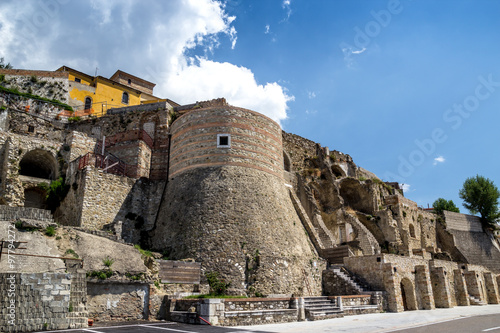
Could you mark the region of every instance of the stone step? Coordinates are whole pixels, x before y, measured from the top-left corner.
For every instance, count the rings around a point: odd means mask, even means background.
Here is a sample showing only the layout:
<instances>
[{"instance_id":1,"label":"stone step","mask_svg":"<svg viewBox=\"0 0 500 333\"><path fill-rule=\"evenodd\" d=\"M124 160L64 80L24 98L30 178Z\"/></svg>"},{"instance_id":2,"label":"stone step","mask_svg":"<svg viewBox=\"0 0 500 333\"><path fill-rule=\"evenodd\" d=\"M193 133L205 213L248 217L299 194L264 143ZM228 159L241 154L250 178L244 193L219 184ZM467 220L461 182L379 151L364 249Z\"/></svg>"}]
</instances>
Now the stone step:
<instances>
[{"instance_id":1,"label":"stone step","mask_svg":"<svg viewBox=\"0 0 500 333\"><path fill-rule=\"evenodd\" d=\"M329 305L321 306L308 307L305 309L311 312L315 312L334 311L341 311L340 308L332 304Z\"/></svg>"}]
</instances>

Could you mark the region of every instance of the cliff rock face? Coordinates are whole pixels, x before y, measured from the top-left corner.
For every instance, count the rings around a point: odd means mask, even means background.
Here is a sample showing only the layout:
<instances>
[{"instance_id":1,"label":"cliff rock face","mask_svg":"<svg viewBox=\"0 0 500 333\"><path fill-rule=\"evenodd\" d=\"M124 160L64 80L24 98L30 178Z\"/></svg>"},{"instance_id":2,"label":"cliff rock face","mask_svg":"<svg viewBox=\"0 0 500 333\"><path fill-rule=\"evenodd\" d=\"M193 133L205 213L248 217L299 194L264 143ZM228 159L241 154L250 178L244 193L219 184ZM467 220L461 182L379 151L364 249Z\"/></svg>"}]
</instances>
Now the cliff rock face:
<instances>
[{"instance_id":1,"label":"cliff rock face","mask_svg":"<svg viewBox=\"0 0 500 333\"><path fill-rule=\"evenodd\" d=\"M354 255L368 255L386 252L408 255L419 253L422 248L434 253L438 251L436 239L434 215L419 209L415 203L404 198L397 185L383 182L373 174L357 166L349 155L334 151L299 136L283 132L284 155L288 157L290 162L287 171L287 179L293 179L297 196L312 223L317 228L327 228L323 233L332 238L326 243L332 248L347 244ZM330 250L327 245L317 250L327 258Z\"/></svg>"}]
</instances>

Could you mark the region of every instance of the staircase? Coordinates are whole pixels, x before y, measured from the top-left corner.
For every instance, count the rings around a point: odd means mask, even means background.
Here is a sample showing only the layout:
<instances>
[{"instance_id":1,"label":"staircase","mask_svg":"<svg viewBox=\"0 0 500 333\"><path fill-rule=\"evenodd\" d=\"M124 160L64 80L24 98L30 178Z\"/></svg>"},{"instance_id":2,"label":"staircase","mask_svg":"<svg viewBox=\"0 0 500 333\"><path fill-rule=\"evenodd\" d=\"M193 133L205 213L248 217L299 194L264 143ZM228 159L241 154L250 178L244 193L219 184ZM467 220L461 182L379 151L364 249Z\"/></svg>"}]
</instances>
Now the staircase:
<instances>
[{"instance_id":1,"label":"staircase","mask_svg":"<svg viewBox=\"0 0 500 333\"><path fill-rule=\"evenodd\" d=\"M364 294L370 294L371 292L369 287L365 284L360 281L355 276L350 273L341 265L334 265L329 268L339 278L352 289L354 293L359 295Z\"/></svg>"},{"instance_id":2,"label":"staircase","mask_svg":"<svg viewBox=\"0 0 500 333\"><path fill-rule=\"evenodd\" d=\"M327 296L320 296L316 297L304 297L304 306L306 318L309 320L320 320L334 318L339 318L344 316L342 310L336 304L333 300L329 300Z\"/></svg>"},{"instance_id":3,"label":"staircase","mask_svg":"<svg viewBox=\"0 0 500 333\"><path fill-rule=\"evenodd\" d=\"M311 220L305 210L296 194L295 194L293 189L289 189L289 193L293 204L299 217L307 231L310 235L310 237L318 252L320 252L325 249L333 248L334 244L334 237L328 229L322 220L320 215L318 214Z\"/></svg>"}]
</instances>

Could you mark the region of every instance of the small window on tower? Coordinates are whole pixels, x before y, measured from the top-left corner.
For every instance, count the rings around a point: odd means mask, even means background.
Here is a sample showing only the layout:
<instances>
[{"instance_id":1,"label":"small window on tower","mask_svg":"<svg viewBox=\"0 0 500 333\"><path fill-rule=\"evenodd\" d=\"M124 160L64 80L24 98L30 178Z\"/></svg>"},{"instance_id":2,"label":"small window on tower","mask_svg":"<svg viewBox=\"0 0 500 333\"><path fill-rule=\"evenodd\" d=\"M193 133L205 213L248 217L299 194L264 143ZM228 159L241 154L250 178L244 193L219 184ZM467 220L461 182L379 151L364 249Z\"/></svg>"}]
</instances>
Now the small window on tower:
<instances>
[{"instance_id":1,"label":"small window on tower","mask_svg":"<svg viewBox=\"0 0 500 333\"><path fill-rule=\"evenodd\" d=\"M217 137L217 147L220 148L230 148L231 146L231 139L230 134L218 134Z\"/></svg>"},{"instance_id":2,"label":"small window on tower","mask_svg":"<svg viewBox=\"0 0 500 333\"><path fill-rule=\"evenodd\" d=\"M128 79L128 84L130 85L132 83L131 79Z\"/></svg>"},{"instance_id":3,"label":"small window on tower","mask_svg":"<svg viewBox=\"0 0 500 333\"><path fill-rule=\"evenodd\" d=\"M78 83L81 83L81 79L80 78L76 78L76 76L74 81Z\"/></svg>"},{"instance_id":4,"label":"small window on tower","mask_svg":"<svg viewBox=\"0 0 500 333\"><path fill-rule=\"evenodd\" d=\"M34 133L35 129L35 127L31 125L28 125L28 132L30 133Z\"/></svg>"}]
</instances>

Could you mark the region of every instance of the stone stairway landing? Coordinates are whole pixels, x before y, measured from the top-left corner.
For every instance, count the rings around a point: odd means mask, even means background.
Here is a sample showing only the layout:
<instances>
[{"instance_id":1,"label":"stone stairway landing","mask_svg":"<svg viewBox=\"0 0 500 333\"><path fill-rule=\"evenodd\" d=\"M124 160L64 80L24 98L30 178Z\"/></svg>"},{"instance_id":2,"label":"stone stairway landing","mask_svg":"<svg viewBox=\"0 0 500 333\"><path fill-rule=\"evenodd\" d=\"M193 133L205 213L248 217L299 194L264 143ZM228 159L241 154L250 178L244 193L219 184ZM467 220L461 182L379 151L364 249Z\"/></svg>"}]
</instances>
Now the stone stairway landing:
<instances>
[{"instance_id":1,"label":"stone stairway landing","mask_svg":"<svg viewBox=\"0 0 500 333\"><path fill-rule=\"evenodd\" d=\"M343 317L343 312L341 308L337 305L335 301L329 300L327 296L320 296L316 297L304 297L304 306L306 318L309 320L321 320L326 319Z\"/></svg>"}]
</instances>

